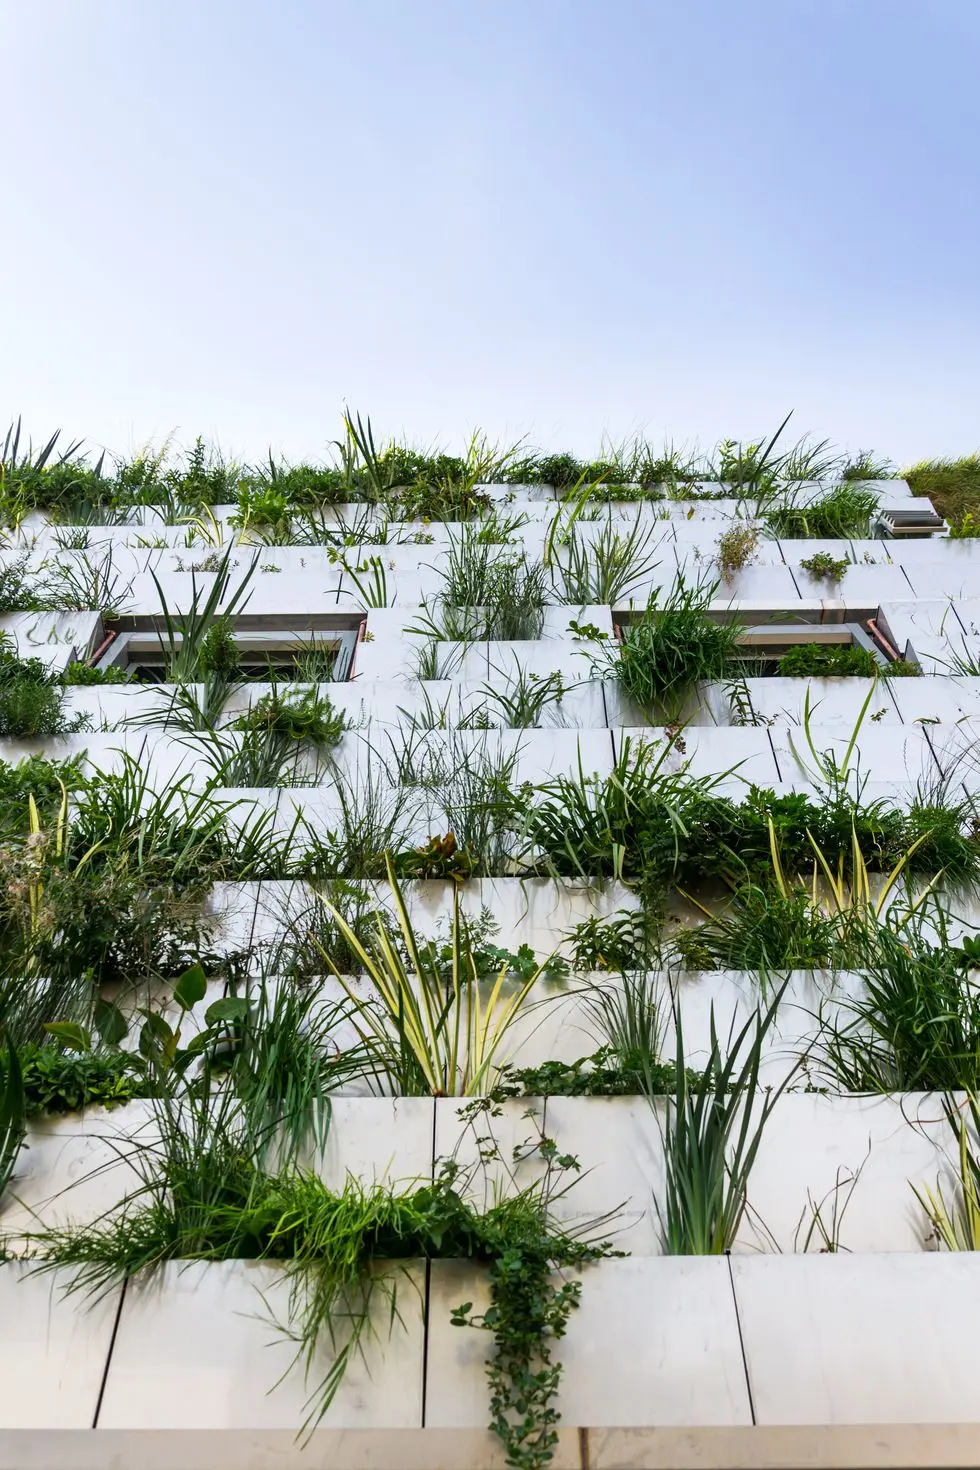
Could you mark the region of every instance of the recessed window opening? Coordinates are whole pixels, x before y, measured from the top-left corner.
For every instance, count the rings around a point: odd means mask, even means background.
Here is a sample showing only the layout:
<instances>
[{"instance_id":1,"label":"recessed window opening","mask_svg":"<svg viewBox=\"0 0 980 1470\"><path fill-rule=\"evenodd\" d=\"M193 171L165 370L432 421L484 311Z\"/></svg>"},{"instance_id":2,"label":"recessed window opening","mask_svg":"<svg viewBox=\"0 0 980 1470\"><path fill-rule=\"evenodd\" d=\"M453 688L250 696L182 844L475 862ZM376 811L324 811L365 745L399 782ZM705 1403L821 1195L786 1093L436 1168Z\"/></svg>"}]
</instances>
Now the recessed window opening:
<instances>
[{"instance_id":1,"label":"recessed window opening","mask_svg":"<svg viewBox=\"0 0 980 1470\"><path fill-rule=\"evenodd\" d=\"M334 629L302 633L245 631L232 634L237 658L236 680L247 682L339 682L349 680L358 636L356 630ZM154 631L119 632L94 665L101 669L112 667L125 669L135 682L165 683L170 650L168 641Z\"/></svg>"}]
</instances>

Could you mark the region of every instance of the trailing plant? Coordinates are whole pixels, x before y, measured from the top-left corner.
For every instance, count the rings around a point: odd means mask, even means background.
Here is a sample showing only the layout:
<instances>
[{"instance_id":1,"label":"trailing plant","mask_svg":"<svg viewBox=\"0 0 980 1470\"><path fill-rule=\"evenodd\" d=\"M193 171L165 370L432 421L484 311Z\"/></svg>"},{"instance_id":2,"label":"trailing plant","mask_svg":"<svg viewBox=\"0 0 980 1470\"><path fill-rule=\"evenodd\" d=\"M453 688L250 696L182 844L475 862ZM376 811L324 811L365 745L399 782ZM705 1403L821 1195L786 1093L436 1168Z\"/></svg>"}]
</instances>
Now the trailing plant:
<instances>
[{"instance_id":1,"label":"trailing plant","mask_svg":"<svg viewBox=\"0 0 980 1470\"><path fill-rule=\"evenodd\" d=\"M288 538L291 528L290 504L286 494L275 482L271 485L253 485L241 480L237 492L237 508L228 523L239 531L242 540L253 536L261 540Z\"/></svg>"},{"instance_id":2,"label":"trailing plant","mask_svg":"<svg viewBox=\"0 0 980 1470\"><path fill-rule=\"evenodd\" d=\"M318 1176L286 1162L270 1173L259 1160L255 1127L232 1094L197 1086L162 1095L154 1104L159 1145L149 1144L134 1157L142 1181L112 1214L92 1224L48 1230L32 1238L41 1271L65 1269L73 1273L71 1289L98 1294L132 1273L156 1271L166 1260L258 1259L281 1265L289 1299L279 1330L296 1344L295 1362L312 1388L301 1436L320 1423L344 1378L350 1360L365 1349L377 1318L397 1319L404 1261L460 1258L488 1268L490 1308L478 1315L469 1302L452 1309L451 1322L492 1331L496 1350L487 1361L492 1426L517 1470L545 1470L554 1450L561 1365L553 1360L551 1342L562 1336L582 1290L578 1281L553 1282L554 1272L584 1265L612 1252L608 1243L588 1234L604 1221L569 1232L552 1219L553 1177L579 1166L543 1136L536 1147L547 1163L542 1182L508 1194L481 1210L473 1202L473 1178L452 1159L442 1162L432 1181L397 1190L378 1184L366 1188L350 1176L341 1192L330 1190ZM322 1375L314 1365L324 1354L331 1360Z\"/></svg>"},{"instance_id":3,"label":"trailing plant","mask_svg":"<svg viewBox=\"0 0 980 1470\"><path fill-rule=\"evenodd\" d=\"M951 519L948 523L950 539L972 539L980 537L980 517L972 511L966 511L959 519Z\"/></svg>"}]
</instances>

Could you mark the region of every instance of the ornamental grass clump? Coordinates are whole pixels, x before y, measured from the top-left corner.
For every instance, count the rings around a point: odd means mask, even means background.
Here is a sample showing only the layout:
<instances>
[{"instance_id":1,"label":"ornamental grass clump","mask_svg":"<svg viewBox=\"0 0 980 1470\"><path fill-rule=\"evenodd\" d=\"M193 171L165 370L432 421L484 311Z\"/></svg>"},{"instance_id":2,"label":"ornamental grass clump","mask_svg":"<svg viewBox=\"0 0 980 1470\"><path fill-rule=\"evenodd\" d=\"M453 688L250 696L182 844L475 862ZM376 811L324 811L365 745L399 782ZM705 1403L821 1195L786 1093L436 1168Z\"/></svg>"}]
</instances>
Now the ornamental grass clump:
<instances>
[{"instance_id":1,"label":"ornamental grass clump","mask_svg":"<svg viewBox=\"0 0 980 1470\"><path fill-rule=\"evenodd\" d=\"M740 631L738 623L715 621L707 610L718 589L717 584L690 587L680 575L668 594L661 601L659 591L652 596L641 618L624 626L620 643L597 654L595 665L602 676L609 678L653 720L658 714L676 718L689 692L701 681L721 680L737 650Z\"/></svg>"}]
</instances>

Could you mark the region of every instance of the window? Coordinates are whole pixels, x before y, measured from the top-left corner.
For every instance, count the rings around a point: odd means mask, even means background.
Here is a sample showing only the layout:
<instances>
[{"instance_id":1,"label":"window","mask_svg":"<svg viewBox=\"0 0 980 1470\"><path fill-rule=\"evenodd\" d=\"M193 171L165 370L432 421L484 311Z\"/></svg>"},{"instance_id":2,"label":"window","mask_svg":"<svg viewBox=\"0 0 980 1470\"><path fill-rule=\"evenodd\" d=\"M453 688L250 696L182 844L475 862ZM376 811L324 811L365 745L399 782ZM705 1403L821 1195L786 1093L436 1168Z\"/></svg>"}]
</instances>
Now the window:
<instances>
[{"instance_id":1,"label":"window","mask_svg":"<svg viewBox=\"0 0 980 1470\"><path fill-rule=\"evenodd\" d=\"M344 681L349 680L358 636L357 628L344 629L333 627L304 632L235 629L233 636L239 665L236 677L244 681L282 682L300 680L313 682ZM97 668L116 667L126 669L135 681L153 683L164 682L169 646L156 630L119 632L97 662Z\"/></svg>"}]
</instances>

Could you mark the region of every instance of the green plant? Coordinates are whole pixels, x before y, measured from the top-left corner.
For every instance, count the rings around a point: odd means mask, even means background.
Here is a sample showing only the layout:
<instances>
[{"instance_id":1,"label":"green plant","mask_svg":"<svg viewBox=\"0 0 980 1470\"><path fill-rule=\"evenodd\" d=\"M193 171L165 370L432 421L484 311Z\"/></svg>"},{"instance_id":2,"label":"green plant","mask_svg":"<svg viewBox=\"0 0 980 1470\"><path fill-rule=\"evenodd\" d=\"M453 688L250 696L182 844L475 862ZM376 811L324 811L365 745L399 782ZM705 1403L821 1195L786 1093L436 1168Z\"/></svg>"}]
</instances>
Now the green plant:
<instances>
[{"instance_id":1,"label":"green plant","mask_svg":"<svg viewBox=\"0 0 980 1470\"><path fill-rule=\"evenodd\" d=\"M883 665L875 657L872 650L856 645L803 643L791 648L779 659L777 669L779 677L856 677L873 678L886 675L891 665Z\"/></svg>"},{"instance_id":2,"label":"green plant","mask_svg":"<svg viewBox=\"0 0 980 1470\"><path fill-rule=\"evenodd\" d=\"M949 520L949 535L951 539L972 539L980 536L980 518L972 511L965 511L960 518Z\"/></svg>"},{"instance_id":3,"label":"green plant","mask_svg":"<svg viewBox=\"0 0 980 1470\"><path fill-rule=\"evenodd\" d=\"M261 539L267 539L267 532L288 537L290 529L290 510L288 498L276 485L254 486L243 480L238 487L236 511L228 523L239 530L243 538L251 533L257 533Z\"/></svg>"},{"instance_id":4,"label":"green plant","mask_svg":"<svg viewBox=\"0 0 980 1470\"><path fill-rule=\"evenodd\" d=\"M417 847L398 852L392 857L393 866L399 877L417 880L449 879L460 885L473 876L478 867L478 862L469 850L460 846L454 833L450 831L443 835L436 834Z\"/></svg>"},{"instance_id":5,"label":"green plant","mask_svg":"<svg viewBox=\"0 0 980 1470\"><path fill-rule=\"evenodd\" d=\"M233 728L239 732L274 731L288 741L324 749L333 749L338 745L349 727L345 716L334 708L329 698L315 687L282 693L275 686L262 696L234 721Z\"/></svg>"},{"instance_id":6,"label":"green plant","mask_svg":"<svg viewBox=\"0 0 980 1470\"><path fill-rule=\"evenodd\" d=\"M99 556L88 552L62 552L52 564L45 563L46 578L41 585L41 595L48 607L60 610L99 611L107 622L115 620L130 610L135 578L115 569L113 547L110 543Z\"/></svg>"},{"instance_id":7,"label":"green plant","mask_svg":"<svg viewBox=\"0 0 980 1470\"><path fill-rule=\"evenodd\" d=\"M566 978L568 972L568 963L554 954L541 961L529 944L522 944L517 951L511 951L490 942L499 928L491 910L485 905L477 919L461 916L460 922L474 971L481 980L495 977L505 967L510 978L523 982L533 976L554 980ZM438 969L447 985L452 984L452 969L455 950L450 925L444 925L444 931L420 947L431 964Z\"/></svg>"},{"instance_id":8,"label":"green plant","mask_svg":"<svg viewBox=\"0 0 980 1470\"><path fill-rule=\"evenodd\" d=\"M856 455L846 460L840 471L840 480L846 483L864 480L874 481L892 478L892 468L889 461L876 458L872 451L859 451Z\"/></svg>"},{"instance_id":9,"label":"green plant","mask_svg":"<svg viewBox=\"0 0 980 1470\"><path fill-rule=\"evenodd\" d=\"M539 726L546 710L560 705L567 690L562 674L558 672L542 675L529 672L516 658L513 675L496 665L491 666L502 683L483 683L479 692L484 701L482 708L493 722L505 728L530 728Z\"/></svg>"},{"instance_id":10,"label":"green plant","mask_svg":"<svg viewBox=\"0 0 980 1470\"><path fill-rule=\"evenodd\" d=\"M775 446L792 414L792 409L768 441L743 443L728 438L719 445L716 478L726 484L736 496L763 499L773 488L784 460L774 454Z\"/></svg>"},{"instance_id":11,"label":"green plant","mask_svg":"<svg viewBox=\"0 0 980 1470\"><path fill-rule=\"evenodd\" d=\"M367 609L386 608L389 604L389 598L386 569L382 558L376 555L365 558L354 564L350 559L342 555L331 553L331 560L335 556L346 577L350 580L359 598Z\"/></svg>"},{"instance_id":12,"label":"green plant","mask_svg":"<svg viewBox=\"0 0 980 1470\"><path fill-rule=\"evenodd\" d=\"M434 615L425 614L419 624L406 631L440 639L519 640L540 638L543 625L546 585L544 565L530 561L524 553L505 553L491 543L481 542L473 528L468 526L450 540L443 571L443 584Z\"/></svg>"},{"instance_id":13,"label":"green plant","mask_svg":"<svg viewBox=\"0 0 980 1470\"><path fill-rule=\"evenodd\" d=\"M902 477L906 479L914 495L927 496L936 510L950 522L959 521L971 512L975 514L980 506L980 453L974 453L955 460L947 458L922 461L902 471Z\"/></svg>"},{"instance_id":14,"label":"green plant","mask_svg":"<svg viewBox=\"0 0 980 1470\"><path fill-rule=\"evenodd\" d=\"M5 843L15 842L22 836L28 821L29 798L33 798L36 808L45 822L53 821L62 804L64 792L73 792L83 785L82 757L78 756L63 760L52 760L40 754L21 759L15 766L0 760L0 839Z\"/></svg>"},{"instance_id":15,"label":"green plant","mask_svg":"<svg viewBox=\"0 0 980 1470\"><path fill-rule=\"evenodd\" d=\"M842 944L836 919L824 913L801 886L783 894L768 884L744 883L736 888L724 912L690 928L681 929L674 937L673 946L685 967L694 970L722 969L755 971L824 968L835 962Z\"/></svg>"},{"instance_id":16,"label":"green plant","mask_svg":"<svg viewBox=\"0 0 980 1470\"><path fill-rule=\"evenodd\" d=\"M597 536L586 541L573 530L557 559L557 575L559 579L562 599L567 603L581 606L601 604L614 605L626 600L646 582L659 564L653 553L658 549L661 538L655 523L644 523L638 515L631 528L621 532L609 517Z\"/></svg>"},{"instance_id":17,"label":"green plant","mask_svg":"<svg viewBox=\"0 0 980 1470\"><path fill-rule=\"evenodd\" d=\"M64 711L64 693L58 674L37 658L21 659L14 651L9 636L0 634L0 736L21 739L53 738L89 728L90 720L83 712L68 718Z\"/></svg>"},{"instance_id":18,"label":"green plant","mask_svg":"<svg viewBox=\"0 0 980 1470\"><path fill-rule=\"evenodd\" d=\"M725 583L730 583L751 561L757 549L759 534L758 528L750 524L734 525L720 536L718 543L717 564L720 575Z\"/></svg>"},{"instance_id":19,"label":"green plant","mask_svg":"<svg viewBox=\"0 0 980 1470\"><path fill-rule=\"evenodd\" d=\"M587 1056L568 1063L549 1061L536 1067L516 1068L509 1066L501 1067L500 1080L494 1091L494 1098L522 1097L645 1096L670 1095L676 1092L676 1075L674 1062L657 1061L640 1067L623 1062L612 1047L604 1046ZM691 1073L692 1083L697 1074Z\"/></svg>"},{"instance_id":20,"label":"green plant","mask_svg":"<svg viewBox=\"0 0 980 1470\"><path fill-rule=\"evenodd\" d=\"M820 1065L835 1084L851 1092L938 1091L980 1087L980 992L971 976L963 976L958 953L945 946L937 948L925 942L915 926L905 925L898 933L889 925L868 926L863 937L860 967L865 981L860 997L838 1003L828 1017L823 1017L815 1055Z\"/></svg>"},{"instance_id":21,"label":"green plant","mask_svg":"<svg viewBox=\"0 0 980 1470\"><path fill-rule=\"evenodd\" d=\"M980 1101L974 1088L970 1087L962 1104L951 1094L944 1096L943 1105L947 1123L956 1143L956 1180L954 1197L948 1201L938 1180L935 1190L911 1186L930 1223L935 1239L950 1251L980 1251Z\"/></svg>"},{"instance_id":22,"label":"green plant","mask_svg":"<svg viewBox=\"0 0 980 1470\"><path fill-rule=\"evenodd\" d=\"M690 689L700 681L722 679L738 645L739 625L714 621L706 611L716 588L707 586L689 587L680 575L662 602L655 593L640 619L623 627L621 643L615 648L603 649L595 667L612 680L651 717L662 712L675 720Z\"/></svg>"},{"instance_id":23,"label":"green plant","mask_svg":"<svg viewBox=\"0 0 980 1470\"><path fill-rule=\"evenodd\" d=\"M0 1199L9 1182L26 1135L26 1110L24 1084L19 1058L11 1037L7 1035L5 1042L6 1058L0 1052Z\"/></svg>"},{"instance_id":24,"label":"green plant","mask_svg":"<svg viewBox=\"0 0 980 1470\"><path fill-rule=\"evenodd\" d=\"M205 598L192 573L191 602L186 612L171 611L156 573L150 572L160 600L162 621L161 640L167 654L166 681L172 683L194 682L207 673L226 668L229 659L228 642L231 616L246 604L248 587L259 561L256 553L244 576L229 596L232 548L228 547L223 555L220 569Z\"/></svg>"},{"instance_id":25,"label":"green plant","mask_svg":"<svg viewBox=\"0 0 980 1470\"><path fill-rule=\"evenodd\" d=\"M818 552L807 558L801 559L800 564L801 568L809 572L815 578L836 583L843 579L851 563L847 557L837 558L827 552Z\"/></svg>"},{"instance_id":26,"label":"green plant","mask_svg":"<svg viewBox=\"0 0 980 1470\"><path fill-rule=\"evenodd\" d=\"M148 1094L149 1088L142 1060L137 1055L117 1049L68 1051L49 1043L29 1045L20 1049L27 1115L57 1115L77 1111L87 1106L96 1105L111 1108Z\"/></svg>"},{"instance_id":27,"label":"green plant","mask_svg":"<svg viewBox=\"0 0 980 1470\"><path fill-rule=\"evenodd\" d=\"M303 817L294 838L297 852L290 870L295 877L365 879L385 877L385 853L399 852L409 846L409 836L415 829L422 805L421 798L407 790L395 791L386 775L372 757L364 764L358 763L351 777L339 766L334 770L332 792L337 804L335 823L327 831L313 830Z\"/></svg>"},{"instance_id":28,"label":"green plant","mask_svg":"<svg viewBox=\"0 0 980 1470\"><path fill-rule=\"evenodd\" d=\"M719 1255L731 1249L746 1208L748 1182L766 1126L779 1097L791 1081L795 1068L774 1088L759 1090L759 1074L764 1046L786 987L784 982L764 1012L756 1009L722 1053L712 1007L708 1059L703 1073L691 1084L685 1064L683 1029L679 1007L675 1009L677 1101L657 1116L665 1154L665 1186L663 1204L655 1200L665 1253L675 1255Z\"/></svg>"},{"instance_id":29,"label":"green plant","mask_svg":"<svg viewBox=\"0 0 980 1470\"><path fill-rule=\"evenodd\" d=\"M0 614L44 609L48 605L44 595L28 575L29 555L25 553L10 560L5 560L0 566Z\"/></svg>"},{"instance_id":30,"label":"green plant","mask_svg":"<svg viewBox=\"0 0 980 1470\"><path fill-rule=\"evenodd\" d=\"M607 920L592 917L577 924L567 937L574 969L593 971L599 970L624 971L645 970L653 958L659 936L660 923L644 905L634 910L625 910Z\"/></svg>"},{"instance_id":31,"label":"green plant","mask_svg":"<svg viewBox=\"0 0 980 1470\"><path fill-rule=\"evenodd\" d=\"M62 683L68 686L88 686L129 684L131 680L128 671L122 667L114 665L101 668L76 660L71 660L61 677Z\"/></svg>"},{"instance_id":32,"label":"green plant","mask_svg":"<svg viewBox=\"0 0 980 1470\"><path fill-rule=\"evenodd\" d=\"M486 1091L505 1040L542 969L538 966L504 999L509 976L504 963L484 1001L469 934L459 907L458 891L455 887L451 940L451 983L446 986L442 962L436 964L417 939L389 857L386 869L403 948L394 946L388 925L379 917L372 937L363 945L338 909L330 909L331 915L374 989L370 999L349 984L326 952L324 956L349 998L358 1035L380 1073L390 1076L404 1095L473 1096Z\"/></svg>"},{"instance_id":33,"label":"green plant","mask_svg":"<svg viewBox=\"0 0 980 1470\"><path fill-rule=\"evenodd\" d=\"M790 497L781 505L769 504L765 514L766 525L772 535L785 538L819 539L865 538L869 533L870 521L878 507L878 496L874 491L861 489L858 482L848 480L820 497Z\"/></svg>"}]
</instances>

